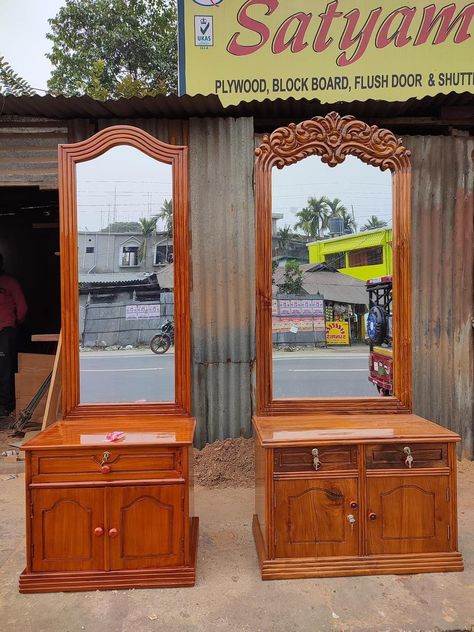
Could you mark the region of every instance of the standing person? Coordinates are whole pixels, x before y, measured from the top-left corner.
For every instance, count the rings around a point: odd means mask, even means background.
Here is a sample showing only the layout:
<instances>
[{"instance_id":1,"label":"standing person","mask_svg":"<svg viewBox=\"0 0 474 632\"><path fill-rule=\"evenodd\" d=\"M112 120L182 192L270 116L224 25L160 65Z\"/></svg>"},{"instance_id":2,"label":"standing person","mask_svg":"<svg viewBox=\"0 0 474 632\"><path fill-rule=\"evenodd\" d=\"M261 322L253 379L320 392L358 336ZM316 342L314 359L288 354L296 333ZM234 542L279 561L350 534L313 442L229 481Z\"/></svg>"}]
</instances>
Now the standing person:
<instances>
[{"instance_id":1,"label":"standing person","mask_svg":"<svg viewBox=\"0 0 474 632\"><path fill-rule=\"evenodd\" d=\"M27 310L26 302L20 285L14 278L4 273L3 262L3 256L0 252L0 418L8 416L15 408L15 377L17 358L16 340L17 336L17 326L24 320Z\"/></svg>"}]
</instances>

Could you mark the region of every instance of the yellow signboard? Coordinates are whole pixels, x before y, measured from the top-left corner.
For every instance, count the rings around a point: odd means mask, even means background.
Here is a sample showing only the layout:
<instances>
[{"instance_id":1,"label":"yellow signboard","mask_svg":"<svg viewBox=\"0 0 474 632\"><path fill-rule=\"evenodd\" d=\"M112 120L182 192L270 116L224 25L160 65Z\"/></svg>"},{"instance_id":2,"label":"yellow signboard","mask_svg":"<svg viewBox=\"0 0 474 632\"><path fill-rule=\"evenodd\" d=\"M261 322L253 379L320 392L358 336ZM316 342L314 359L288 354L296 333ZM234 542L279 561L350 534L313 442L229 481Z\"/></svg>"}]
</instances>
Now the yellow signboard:
<instances>
[{"instance_id":1,"label":"yellow signboard","mask_svg":"<svg viewBox=\"0 0 474 632\"><path fill-rule=\"evenodd\" d=\"M350 345L349 328L349 323L345 321L326 321L326 343L329 345Z\"/></svg>"},{"instance_id":2,"label":"yellow signboard","mask_svg":"<svg viewBox=\"0 0 474 632\"><path fill-rule=\"evenodd\" d=\"M474 3L463 0L449 3L438 0L415 0L406 6L399 0L369 1L358 3L346 0L178 0L180 31L180 94L217 94L225 106L245 101L284 98L314 98L327 103L373 99L404 101L410 98L453 92L474 92Z\"/></svg>"}]
</instances>

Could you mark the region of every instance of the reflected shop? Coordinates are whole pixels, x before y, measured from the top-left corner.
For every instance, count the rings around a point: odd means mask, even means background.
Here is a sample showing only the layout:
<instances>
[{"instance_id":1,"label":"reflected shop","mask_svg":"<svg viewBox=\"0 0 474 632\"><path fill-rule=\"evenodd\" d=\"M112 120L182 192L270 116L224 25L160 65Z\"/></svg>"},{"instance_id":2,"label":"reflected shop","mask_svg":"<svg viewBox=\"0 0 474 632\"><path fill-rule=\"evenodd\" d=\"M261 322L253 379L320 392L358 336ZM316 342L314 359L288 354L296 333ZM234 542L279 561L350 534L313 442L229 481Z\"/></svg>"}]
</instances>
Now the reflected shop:
<instances>
[{"instance_id":1,"label":"reflected shop","mask_svg":"<svg viewBox=\"0 0 474 632\"><path fill-rule=\"evenodd\" d=\"M20 366L27 356L47 356L48 373L38 382L45 407L34 417L38 393L16 414L11 426L25 456L25 565L19 577L20 593L191 587L214 582L215 564L200 570L210 549L219 556L219 571L225 580L252 572L257 580L282 580L412 574L462 572L466 521L458 523L458 459L474 459L472 298L474 286L473 213L474 90L430 85L433 72L468 72L474 38L464 38L474 13L469 3L400 7L397 0L351 8L345 0L322 4L318 54L304 42L305 24L317 21L313 0L295 0L298 12L288 17L288 3L233 0L179 0L179 94L151 94L102 100L89 96L5 95L0 110L0 251L25 290L30 312L19 328ZM199 466L216 476L212 483L227 485L236 467L251 490L251 501L237 518L252 548L240 536L214 538L218 529L233 529L232 515L223 527L219 512L234 506L235 488L225 487L225 497L203 487ZM277 74L284 78L322 74L348 78L323 91L310 85L305 93L261 92L259 79ZM422 77L412 85L356 87L353 79L395 69ZM214 94L215 81L223 77L258 87L256 94ZM245 468L229 455L243 446L252 454ZM419 31L423 46L415 46L408 35ZM270 33L277 34L278 55L272 49ZM234 572L227 564L245 564Z\"/></svg>"}]
</instances>

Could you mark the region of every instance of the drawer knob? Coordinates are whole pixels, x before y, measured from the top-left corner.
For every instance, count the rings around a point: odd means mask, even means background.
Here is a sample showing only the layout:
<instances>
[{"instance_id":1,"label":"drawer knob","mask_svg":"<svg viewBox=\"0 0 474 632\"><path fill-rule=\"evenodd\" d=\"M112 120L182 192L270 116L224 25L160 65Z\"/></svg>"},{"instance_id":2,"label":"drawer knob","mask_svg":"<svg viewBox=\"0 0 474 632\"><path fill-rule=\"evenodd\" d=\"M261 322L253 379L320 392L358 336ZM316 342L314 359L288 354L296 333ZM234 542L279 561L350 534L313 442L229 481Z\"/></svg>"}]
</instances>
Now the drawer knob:
<instances>
[{"instance_id":1,"label":"drawer knob","mask_svg":"<svg viewBox=\"0 0 474 632\"><path fill-rule=\"evenodd\" d=\"M351 510L352 509L357 509L358 507L358 503L354 501L350 503Z\"/></svg>"},{"instance_id":2,"label":"drawer knob","mask_svg":"<svg viewBox=\"0 0 474 632\"><path fill-rule=\"evenodd\" d=\"M114 538L118 535L118 530L115 528L111 528L108 533L109 537Z\"/></svg>"},{"instance_id":3,"label":"drawer knob","mask_svg":"<svg viewBox=\"0 0 474 632\"><path fill-rule=\"evenodd\" d=\"M369 513L369 516L368 516L371 521L377 520L376 519L377 517L375 513Z\"/></svg>"},{"instance_id":4,"label":"drawer knob","mask_svg":"<svg viewBox=\"0 0 474 632\"><path fill-rule=\"evenodd\" d=\"M101 465L101 472L104 474L109 474L111 471L111 467L107 465L103 465L102 467Z\"/></svg>"},{"instance_id":5,"label":"drawer knob","mask_svg":"<svg viewBox=\"0 0 474 632\"><path fill-rule=\"evenodd\" d=\"M96 527L94 530L94 535L98 537L102 536L104 533L104 529L101 527Z\"/></svg>"},{"instance_id":6,"label":"drawer knob","mask_svg":"<svg viewBox=\"0 0 474 632\"><path fill-rule=\"evenodd\" d=\"M315 448L311 451L313 458L313 466L316 471L319 470L320 466L321 466L321 462L319 458L319 449Z\"/></svg>"},{"instance_id":7,"label":"drawer knob","mask_svg":"<svg viewBox=\"0 0 474 632\"><path fill-rule=\"evenodd\" d=\"M411 468L414 460L413 456L412 456L410 447L404 447L403 452L404 450L405 456L406 454L405 465L409 468Z\"/></svg>"}]
</instances>

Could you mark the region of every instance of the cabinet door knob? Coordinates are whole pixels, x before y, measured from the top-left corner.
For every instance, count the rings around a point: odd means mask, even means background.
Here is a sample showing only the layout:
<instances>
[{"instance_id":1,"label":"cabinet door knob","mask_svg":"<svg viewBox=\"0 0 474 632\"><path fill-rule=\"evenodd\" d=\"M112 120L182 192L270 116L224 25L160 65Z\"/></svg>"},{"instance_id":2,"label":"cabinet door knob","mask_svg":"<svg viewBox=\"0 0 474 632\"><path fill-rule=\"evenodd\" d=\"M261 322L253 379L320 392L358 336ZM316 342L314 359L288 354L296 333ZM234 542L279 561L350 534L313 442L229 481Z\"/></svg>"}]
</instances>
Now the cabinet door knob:
<instances>
[{"instance_id":1,"label":"cabinet door knob","mask_svg":"<svg viewBox=\"0 0 474 632\"><path fill-rule=\"evenodd\" d=\"M109 537L113 538L117 536L118 534L118 530L115 528L111 528L108 532Z\"/></svg>"},{"instance_id":2,"label":"cabinet door knob","mask_svg":"<svg viewBox=\"0 0 474 632\"><path fill-rule=\"evenodd\" d=\"M350 504L350 507L353 509L357 509L358 507L358 503L354 501L353 500Z\"/></svg>"},{"instance_id":3,"label":"cabinet door knob","mask_svg":"<svg viewBox=\"0 0 474 632\"><path fill-rule=\"evenodd\" d=\"M104 529L101 527L96 527L94 530L94 532L95 536L99 537L103 535L104 533Z\"/></svg>"},{"instance_id":4,"label":"cabinet door knob","mask_svg":"<svg viewBox=\"0 0 474 632\"><path fill-rule=\"evenodd\" d=\"M369 513L369 516L368 516L371 521L377 520L376 519L377 517L375 513Z\"/></svg>"},{"instance_id":5,"label":"cabinet door knob","mask_svg":"<svg viewBox=\"0 0 474 632\"><path fill-rule=\"evenodd\" d=\"M108 465L105 465L101 466L101 471L103 474L107 474L111 472L111 467Z\"/></svg>"}]
</instances>

